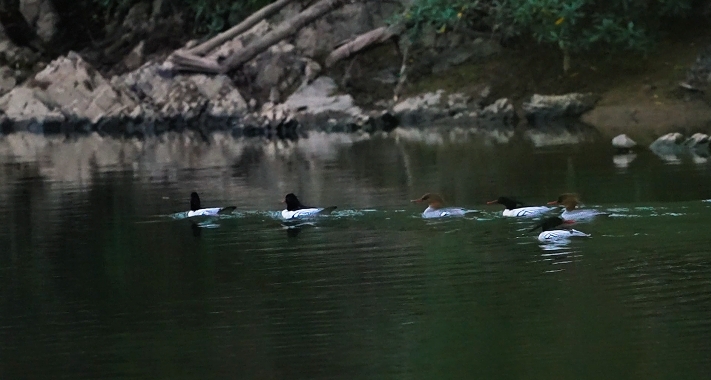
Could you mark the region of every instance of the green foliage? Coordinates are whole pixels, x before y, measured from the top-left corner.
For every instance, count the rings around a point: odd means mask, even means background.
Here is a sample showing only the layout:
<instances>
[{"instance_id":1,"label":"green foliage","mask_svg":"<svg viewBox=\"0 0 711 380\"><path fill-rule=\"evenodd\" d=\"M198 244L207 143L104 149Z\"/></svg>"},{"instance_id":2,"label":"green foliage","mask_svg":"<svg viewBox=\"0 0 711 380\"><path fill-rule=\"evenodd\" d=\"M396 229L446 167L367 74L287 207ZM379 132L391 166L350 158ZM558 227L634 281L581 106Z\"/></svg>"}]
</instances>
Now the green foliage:
<instances>
[{"instance_id":1,"label":"green foliage","mask_svg":"<svg viewBox=\"0 0 711 380\"><path fill-rule=\"evenodd\" d=\"M259 9L273 2L275 0L175 0L172 4L176 9L192 16L193 28L194 32L214 34L220 32L237 23ZM116 11L128 10L132 6L138 3L145 2L152 3L151 1L143 0L92 0L95 5L104 10L104 13L112 14Z\"/></svg>"},{"instance_id":2,"label":"green foliage","mask_svg":"<svg viewBox=\"0 0 711 380\"><path fill-rule=\"evenodd\" d=\"M237 1L215 0L181 0L184 4L194 15L194 23L196 32L206 32L212 34L218 33L242 20L255 11L273 2L275 0L245 0Z\"/></svg>"},{"instance_id":3,"label":"green foliage","mask_svg":"<svg viewBox=\"0 0 711 380\"><path fill-rule=\"evenodd\" d=\"M462 0L417 0L407 12L395 15L389 22L392 23L401 23L407 26L408 30L413 38L419 37L424 27L430 26L441 32L456 27L466 21L464 15L470 9L475 8L480 1Z\"/></svg>"},{"instance_id":4,"label":"green foliage","mask_svg":"<svg viewBox=\"0 0 711 380\"><path fill-rule=\"evenodd\" d=\"M425 25L431 25L441 31L466 23L488 24L489 29L504 34L504 38L516 35L532 37L541 43L555 45L567 52L583 51L596 47L608 49L623 49L639 51L647 51L652 45L655 31L666 17L680 17L689 13L693 0L489 0L415 0L412 6L403 14L392 21L405 24L413 36L417 36Z\"/></svg>"}]
</instances>

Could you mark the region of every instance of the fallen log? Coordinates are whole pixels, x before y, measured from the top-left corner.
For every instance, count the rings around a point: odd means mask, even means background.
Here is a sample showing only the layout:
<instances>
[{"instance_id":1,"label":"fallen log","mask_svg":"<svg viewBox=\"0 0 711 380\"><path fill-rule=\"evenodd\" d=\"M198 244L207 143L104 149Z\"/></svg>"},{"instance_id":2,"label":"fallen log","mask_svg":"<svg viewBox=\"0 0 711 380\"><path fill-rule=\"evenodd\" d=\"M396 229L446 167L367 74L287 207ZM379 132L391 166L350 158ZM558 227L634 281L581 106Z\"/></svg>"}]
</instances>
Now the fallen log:
<instances>
[{"instance_id":1,"label":"fallen log","mask_svg":"<svg viewBox=\"0 0 711 380\"><path fill-rule=\"evenodd\" d=\"M298 32L304 26L310 23L336 8L343 5L346 0L321 0L290 19L285 21L273 30L244 48L235 52L226 59L222 64L222 68L221 73L225 73L238 68L272 46L286 38Z\"/></svg>"},{"instance_id":2,"label":"fallen log","mask_svg":"<svg viewBox=\"0 0 711 380\"><path fill-rule=\"evenodd\" d=\"M202 57L194 53L194 50L181 49L172 53L169 58L175 65L175 70L190 71L217 74L223 74L236 69L277 43L299 31L302 27L324 15L330 11L344 4L348 0L320 0L297 15L283 22L275 29L245 47L234 52L222 62L218 63L213 57Z\"/></svg>"},{"instance_id":3,"label":"fallen log","mask_svg":"<svg viewBox=\"0 0 711 380\"><path fill-rule=\"evenodd\" d=\"M330 67L341 60L349 57L368 47L385 42L398 35L404 30L404 27L397 25L399 26L388 27L384 26L369 31L356 37L348 42L344 43L330 53L325 62L326 67Z\"/></svg>"},{"instance_id":4,"label":"fallen log","mask_svg":"<svg viewBox=\"0 0 711 380\"><path fill-rule=\"evenodd\" d=\"M263 20L273 15L295 0L278 0L266 6L248 17L238 24L203 43L193 48L188 50L190 54L198 56L205 55L211 51L248 30Z\"/></svg>"}]
</instances>

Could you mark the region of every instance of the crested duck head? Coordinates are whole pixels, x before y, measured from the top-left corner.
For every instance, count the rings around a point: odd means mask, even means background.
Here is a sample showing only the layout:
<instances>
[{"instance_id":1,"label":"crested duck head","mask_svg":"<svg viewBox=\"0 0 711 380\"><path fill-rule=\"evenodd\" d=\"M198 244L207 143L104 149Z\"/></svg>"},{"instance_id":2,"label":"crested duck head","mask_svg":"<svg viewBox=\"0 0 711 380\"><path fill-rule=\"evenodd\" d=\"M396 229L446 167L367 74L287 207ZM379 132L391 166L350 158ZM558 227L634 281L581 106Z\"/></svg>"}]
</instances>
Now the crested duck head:
<instances>
[{"instance_id":1,"label":"crested duck head","mask_svg":"<svg viewBox=\"0 0 711 380\"><path fill-rule=\"evenodd\" d=\"M196 192L192 192L190 198L190 209L191 211L195 211L201 209L201 202L199 196Z\"/></svg>"},{"instance_id":2,"label":"crested duck head","mask_svg":"<svg viewBox=\"0 0 711 380\"><path fill-rule=\"evenodd\" d=\"M499 204L503 205L507 209L514 209L523 205L522 203L514 199L506 197L500 197L495 200L489 201L488 200L487 204Z\"/></svg>"},{"instance_id":3,"label":"crested duck head","mask_svg":"<svg viewBox=\"0 0 711 380\"><path fill-rule=\"evenodd\" d=\"M549 205L559 205L564 206L566 210L570 211L574 210L577 206L579 202L578 195L574 193L564 193L559 196L555 201L548 202Z\"/></svg>"},{"instance_id":4,"label":"crested duck head","mask_svg":"<svg viewBox=\"0 0 711 380\"><path fill-rule=\"evenodd\" d=\"M290 193L285 196L285 200L283 201L286 205L286 209L289 211L294 211L305 208L305 207L300 201L295 194L291 193Z\"/></svg>"},{"instance_id":5,"label":"crested duck head","mask_svg":"<svg viewBox=\"0 0 711 380\"><path fill-rule=\"evenodd\" d=\"M427 203L430 208L434 209L438 209L444 207L444 201L442 197L438 194L434 193L428 193L417 199L411 200L412 203Z\"/></svg>"}]
</instances>

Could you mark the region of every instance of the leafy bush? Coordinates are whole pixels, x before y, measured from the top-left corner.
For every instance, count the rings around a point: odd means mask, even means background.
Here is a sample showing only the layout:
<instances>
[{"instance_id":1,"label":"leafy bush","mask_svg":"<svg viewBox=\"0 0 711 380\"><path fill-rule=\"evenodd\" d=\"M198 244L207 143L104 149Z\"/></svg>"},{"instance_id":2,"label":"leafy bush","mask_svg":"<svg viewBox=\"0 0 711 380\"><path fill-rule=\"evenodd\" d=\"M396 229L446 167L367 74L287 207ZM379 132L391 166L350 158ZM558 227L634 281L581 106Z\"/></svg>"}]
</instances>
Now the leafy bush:
<instances>
[{"instance_id":1,"label":"leafy bush","mask_svg":"<svg viewBox=\"0 0 711 380\"><path fill-rule=\"evenodd\" d=\"M172 4L175 8L193 16L193 30L197 33L205 33L214 34L220 32L237 23L248 16L255 11L273 2L275 0L175 0ZM92 0L96 6L104 10L104 13L112 14L117 11L124 11L136 4L142 2L152 3L152 1L142 0Z\"/></svg>"},{"instance_id":2,"label":"leafy bush","mask_svg":"<svg viewBox=\"0 0 711 380\"><path fill-rule=\"evenodd\" d=\"M490 30L499 32L506 37L516 36L531 36L540 43L556 46L562 50L565 57L564 68L567 69L569 54L594 48L631 50L645 52L652 47L656 32L665 18L684 16L690 12L693 0L488 0L415 0L411 7L394 21L404 23L413 36L417 36L425 25L435 26L440 31L466 23L472 23L487 20Z\"/></svg>"}]
</instances>

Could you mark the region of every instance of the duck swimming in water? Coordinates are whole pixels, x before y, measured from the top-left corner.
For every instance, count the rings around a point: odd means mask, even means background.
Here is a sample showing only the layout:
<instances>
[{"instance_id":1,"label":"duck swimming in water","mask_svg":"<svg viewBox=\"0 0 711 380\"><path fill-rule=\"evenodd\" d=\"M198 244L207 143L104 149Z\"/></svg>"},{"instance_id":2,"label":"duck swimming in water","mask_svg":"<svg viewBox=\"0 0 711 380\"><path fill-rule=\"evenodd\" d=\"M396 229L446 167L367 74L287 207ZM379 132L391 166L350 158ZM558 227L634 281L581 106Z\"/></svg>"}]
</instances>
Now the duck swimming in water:
<instances>
[{"instance_id":1,"label":"duck swimming in water","mask_svg":"<svg viewBox=\"0 0 711 380\"><path fill-rule=\"evenodd\" d=\"M565 208L563 212L560 216L563 220L570 220L576 223L585 222L590 222L595 218L601 216L607 216L610 214L601 211L590 209L582 209L578 208L579 200L578 195L574 193L563 193L554 201L548 202L549 205L557 205L562 206Z\"/></svg>"},{"instance_id":2,"label":"duck swimming in water","mask_svg":"<svg viewBox=\"0 0 711 380\"><path fill-rule=\"evenodd\" d=\"M212 216L229 214L237 208L234 206L225 207L207 208L201 208L201 203L200 198L197 192L192 192L190 199L190 212L189 210L186 217L207 216Z\"/></svg>"},{"instance_id":3,"label":"duck swimming in water","mask_svg":"<svg viewBox=\"0 0 711 380\"><path fill-rule=\"evenodd\" d=\"M458 216L463 216L467 213L465 209L453 207L444 207L444 200L439 194L433 193L428 193L417 199L411 200L412 203L425 203L429 204L422 214L422 218L434 218Z\"/></svg>"},{"instance_id":4,"label":"duck swimming in water","mask_svg":"<svg viewBox=\"0 0 711 380\"><path fill-rule=\"evenodd\" d=\"M552 208L545 206L528 206L517 200L506 197L500 197L497 199L486 203L489 204L502 204L505 208L502 214L506 217L534 217L539 216L550 211Z\"/></svg>"},{"instance_id":5,"label":"duck swimming in water","mask_svg":"<svg viewBox=\"0 0 711 380\"><path fill-rule=\"evenodd\" d=\"M312 217L329 214L338 207L334 206L321 208L306 206L302 204L295 194L290 193L285 196L284 204L285 202L287 208L281 211L281 215L283 219L294 219Z\"/></svg>"},{"instance_id":6,"label":"duck swimming in water","mask_svg":"<svg viewBox=\"0 0 711 380\"><path fill-rule=\"evenodd\" d=\"M541 242L564 242L574 237L590 237L591 235L582 232L571 228L565 228L575 223L571 220L565 220L560 217L551 217L545 219L531 229L529 233L539 228L543 231L538 235L538 240Z\"/></svg>"}]
</instances>

